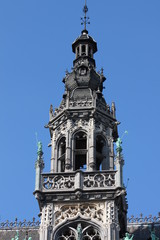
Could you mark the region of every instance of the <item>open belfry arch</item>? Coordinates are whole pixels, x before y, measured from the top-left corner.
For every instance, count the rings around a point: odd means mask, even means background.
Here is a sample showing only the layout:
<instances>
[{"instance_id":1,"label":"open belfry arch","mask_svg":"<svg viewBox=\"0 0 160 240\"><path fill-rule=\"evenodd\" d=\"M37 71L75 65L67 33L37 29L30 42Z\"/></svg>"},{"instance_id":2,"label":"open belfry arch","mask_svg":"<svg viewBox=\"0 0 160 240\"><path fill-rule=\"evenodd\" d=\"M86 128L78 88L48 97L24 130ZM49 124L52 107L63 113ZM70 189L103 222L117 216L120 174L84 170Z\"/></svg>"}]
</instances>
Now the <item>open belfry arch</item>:
<instances>
[{"instance_id":1,"label":"open belfry arch","mask_svg":"<svg viewBox=\"0 0 160 240\"><path fill-rule=\"evenodd\" d=\"M38 155L36 163L36 173L35 196L38 201L40 209L41 222L39 232L40 240L116 240L121 239L125 236L126 228L126 217L127 213L126 192L123 183L123 166L124 162L122 157L120 141L115 155L114 150L114 145L118 140L118 136L115 104L112 102L111 108L106 102L103 95L103 84L106 79L103 74L103 69L99 72L96 71L96 65L94 55L97 51L97 44L93 38L89 35L85 25L89 22L86 14L88 9L85 3L84 11L85 15L83 19L84 29L79 37L72 43L72 49L75 54L75 58L72 72L67 72L63 80L65 87L65 91L59 108L54 110L51 104L49 122L46 127L49 128L51 139L51 168L50 173L42 173L44 167L42 147L41 143L38 144Z\"/></svg>"}]
</instances>

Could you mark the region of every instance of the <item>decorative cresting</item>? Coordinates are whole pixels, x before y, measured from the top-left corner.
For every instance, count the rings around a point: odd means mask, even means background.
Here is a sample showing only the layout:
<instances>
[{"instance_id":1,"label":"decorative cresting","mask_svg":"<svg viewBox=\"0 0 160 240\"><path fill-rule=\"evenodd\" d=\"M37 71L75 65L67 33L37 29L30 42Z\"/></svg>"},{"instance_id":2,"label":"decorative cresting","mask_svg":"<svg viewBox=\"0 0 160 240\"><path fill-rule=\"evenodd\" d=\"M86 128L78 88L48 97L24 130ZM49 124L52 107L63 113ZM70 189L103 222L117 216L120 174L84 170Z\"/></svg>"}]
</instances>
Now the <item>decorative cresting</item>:
<instances>
[{"instance_id":1,"label":"decorative cresting","mask_svg":"<svg viewBox=\"0 0 160 240\"><path fill-rule=\"evenodd\" d=\"M37 221L34 217L31 221L27 221L25 218L23 221L18 221L17 217L15 220L16 221L11 221L11 222L7 220L5 222L1 222L0 225L0 229L6 229L10 228L8 229L12 228L10 229L16 228L14 229L19 228L39 228L40 222L38 219Z\"/></svg>"},{"instance_id":2,"label":"decorative cresting","mask_svg":"<svg viewBox=\"0 0 160 240\"><path fill-rule=\"evenodd\" d=\"M13 229L20 228L18 229L25 228L39 228L40 224L40 221L33 218L32 220L28 221L25 219L21 221L16 218L14 221L11 221L7 220L3 222L0 222L0 229L6 229L10 228ZM133 215L127 219L127 224L130 225L141 225L139 224L146 225L146 224L150 225L154 224L157 225L159 224L160 226L160 214L159 212L157 216L148 215L150 216L143 216L143 214L139 214L141 215L136 217ZM92 208L93 210L92 206L88 206ZM113 212L113 209L110 210ZM74 208L73 204L72 207ZM57 209L56 207L55 209ZM63 206L62 207L63 209Z\"/></svg>"},{"instance_id":3,"label":"decorative cresting","mask_svg":"<svg viewBox=\"0 0 160 240\"><path fill-rule=\"evenodd\" d=\"M55 210L54 221L55 225L57 225L63 222L65 222L69 219L72 220L77 218L78 216L82 218L82 219L86 219L99 222L103 223L104 221L104 212L105 204L103 203L96 204L90 203L91 204L86 203L82 203L77 205L75 204L69 205L65 205L61 206L59 205L55 206Z\"/></svg>"},{"instance_id":4,"label":"decorative cresting","mask_svg":"<svg viewBox=\"0 0 160 240\"><path fill-rule=\"evenodd\" d=\"M127 219L128 225L141 224L145 224L143 225L148 224L160 224L160 213L159 211L158 216L154 216L150 215L147 217L148 216L143 216L143 214L139 214L141 215L136 217L132 215L132 216Z\"/></svg>"}]
</instances>

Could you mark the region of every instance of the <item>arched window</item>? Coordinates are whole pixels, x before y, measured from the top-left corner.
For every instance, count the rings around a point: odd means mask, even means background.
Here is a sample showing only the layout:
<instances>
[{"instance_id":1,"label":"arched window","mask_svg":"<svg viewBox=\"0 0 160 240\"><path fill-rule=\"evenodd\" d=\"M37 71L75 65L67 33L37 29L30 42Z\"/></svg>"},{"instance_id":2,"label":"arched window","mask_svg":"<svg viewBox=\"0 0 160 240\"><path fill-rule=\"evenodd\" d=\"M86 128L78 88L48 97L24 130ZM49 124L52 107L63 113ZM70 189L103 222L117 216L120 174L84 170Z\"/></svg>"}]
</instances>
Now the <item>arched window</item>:
<instances>
[{"instance_id":1,"label":"arched window","mask_svg":"<svg viewBox=\"0 0 160 240\"><path fill-rule=\"evenodd\" d=\"M102 136L101 137L100 135L96 137L96 170L102 170L103 166L102 168L102 164L104 159L104 152L103 152L105 145L105 141Z\"/></svg>"},{"instance_id":2,"label":"arched window","mask_svg":"<svg viewBox=\"0 0 160 240\"><path fill-rule=\"evenodd\" d=\"M90 228L84 232L82 240L101 240L101 238L98 231L92 227Z\"/></svg>"},{"instance_id":3,"label":"arched window","mask_svg":"<svg viewBox=\"0 0 160 240\"><path fill-rule=\"evenodd\" d=\"M77 48L77 57L79 57L79 45Z\"/></svg>"},{"instance_id":4,"label":"arched window","mask_svg":"<svg viewBox=\"0 0 160 240\"><path fill-rule=\"evenodd\" d=\"M65 159L66 145L66 141L65 137L62 137L59 142L58 147L58 171L63 172L65 171Z\"/></svg>"},{"instance_id":5,"label":"arched window","mask_svg":"<svg viewBox=\"0 0 160 240\"><path fill-rule=\"evenodd\" d=\"M84 45L82 45L82 56L86 55L86 46Z\"/></svg>"},{"instance_id":6,"label":"arched window","mask_svg":"<svg viewBox=\"0 0 160 240\"><path fill-rule=\"evenodd\" d=\"M61 236L59 236L58 240L76 240L76 237L74 232L72 231L74 230L72 230L68 228L69 229L64 230L64 232L62 232Z\"/></svg>"},{"instance_id":7,"label":"arched window","mask_svg":"<svg viewBox=\"0 0 160 240\"><path fill-rule=\"evenodd\" d=\"M87 151L87 135L83 132L81 131L76 134L75 133L74 140L74 170L82 169L80 170L86 170Z\"/></svg>"},{"instance_id":8,"label":"arched window","mask_svg":"<svg viewBox=\"0 0 160 240\"><path fill-rule=\"evenodd\" d=\"M56 239L61 240L74 240L78 239L85 240L101 240L101 238L99 230L93 226L81 221L76 221L76 222L69 224L68 224L60 229L55 236L54 240Z\"/></svg>"},{"instance_id":9,"label":"arched window","mask_svg":"<svg viewBox=\"0 0 160 240\"><path fill-rule=\"evenodd\" d=\"M91 57L92 57L92 51L90 45L88 51L88 56Z\"/></svg>"}]
</instances>

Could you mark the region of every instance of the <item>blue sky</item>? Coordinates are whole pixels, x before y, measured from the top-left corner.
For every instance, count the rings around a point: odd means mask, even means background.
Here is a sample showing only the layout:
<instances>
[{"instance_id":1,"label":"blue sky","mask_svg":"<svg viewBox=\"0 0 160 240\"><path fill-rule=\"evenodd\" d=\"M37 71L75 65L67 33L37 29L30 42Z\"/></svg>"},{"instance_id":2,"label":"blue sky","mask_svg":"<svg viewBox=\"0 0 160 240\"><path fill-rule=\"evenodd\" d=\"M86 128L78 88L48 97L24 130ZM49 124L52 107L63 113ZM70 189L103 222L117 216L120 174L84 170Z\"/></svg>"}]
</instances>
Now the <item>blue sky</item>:
<instances>
[{"instance_id":1,"label":"blue sky","mask_svg":"<svg viewBox=\"0 0 160 240\"><path fill-rule=\"evenodd\" d=\"M59 106L64 90L62 81L66 69L71 70L74 55L71 48L72 42L79 36L82 29L80 22L84 0L78 0L46 0L0 0L0 109L1 113L0 122L0 187L1 191L0 206L0 221L7 219L14 220L17 216L21 221L25 218L30 220L33 216L37 217L39 212L38 205L32 194L34 190L35 173L34 166L36 158L36 141L35 132L39 133L37 138L43 142L45 166L45 171L49 172L50 162L50 150L47 146L50 141L49 131L44 128L49 119L49 108L51 103L55 107ZM89 14L91 23L88 27L89 33L97 42L99 51L95 55L98 70L103 67L106 78L104 95L108 104L115 100L117 111L117 118L121 123L118 128L120 137L126 129L129 133L123 140L123 152L125 161L124 172L124 184L129 179L127 190L127 195L129 207L127 216L138 215L142 212L145 215L156 215L160 209L159 203L160 193L159 188L160 176L159 172L160 166L159 148L160 94L160 0L99 0L88 0Z\"/></svg>"}]
</instances>

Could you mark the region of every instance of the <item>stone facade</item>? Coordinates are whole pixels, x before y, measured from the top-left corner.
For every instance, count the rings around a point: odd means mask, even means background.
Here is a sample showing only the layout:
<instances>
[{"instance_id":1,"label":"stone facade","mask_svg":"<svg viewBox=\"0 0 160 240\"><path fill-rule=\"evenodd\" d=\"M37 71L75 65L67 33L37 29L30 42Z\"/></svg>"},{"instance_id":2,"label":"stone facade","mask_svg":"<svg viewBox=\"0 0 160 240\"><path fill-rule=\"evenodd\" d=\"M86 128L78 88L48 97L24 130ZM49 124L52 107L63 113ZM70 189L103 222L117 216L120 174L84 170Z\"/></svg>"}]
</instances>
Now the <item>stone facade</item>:
<instances>
[{"instance_id":1,"label":"stone facade","mask_svg":"<svg viewBox=\"0 0 160 240\"><path fill-rule=\"evenodd\" d=\"M65 86L65 91L59 108L53 109L52 104L49 113L50 117L49 122L46 126L50 132L51 140L50 144L51 148L51 168L50 173L42 173L43 165L43 153L39 152L38 158L36 162L36 188L34 193L40 207L41 217L41 222L39 230L40 240L54 240L81 239L85 240L89 239L94 240L118 240L124 237L127 229L127 222L126 217L127 213L126 190L123 184L123 166L124 162L122 154L118 154L115 158L114 145L118 137L117 125L120 123L116 120L116 111L114 102L110 107L106 102L103 95L103 84L106 79L103 74L103 69L99 72L96 71L96 65L94 55L97 50L97 44L93 38L89 35L87 30L85 29L72 45L72 49L75 54L75 59L73 62L73 69L70 73L66 72L63 82Z\"/></svg>"},{"instance_id":2,"label":"stone facade","mask_svg":"<svg viewBox=\"0 0 160 240\"><path fill-rule=\"evenodd\" d=\"M60 106L54 110L51 104L49 113L50 119L46 126L49 130L51 138L50 146L51 148L51 164L50 173L43 173L44 164L43 159L42 145L39 143L37 152L38 156L35 164L36 174L35 188L34 195L38 202L40 210L40 223L35 221L27 223L2 223L0 227L0 240L8 240L12 238L18 239L35 240L115 240L124 239L127 231L131 234L134 234L134 239L149 240L153 234L160 235L159 227L160 221L159 216L157 221L147 222L144 219L137 222L132 217L128 222L128 229L127 226L127 211L126 190L123 183L123 169L124 161L121 146L116 147L117 152L115 155L114 148L115 142L122 142L118 137L118 131L117 127L119 123L116 118L116 113L115 102L110 107L107 103L103 95L103 84L106 79L103 73L103 69L97 73L94 55L97 51L97 44L93 38L89 35L85 24L85 28L81 34L72 44L72 49L75 54L75 58L71 73L67 72L63 80L65 91ZM19 238L14 237L18 232ZM85 5L85 12L87 8Z\"/></svg>"}]
</instances>

